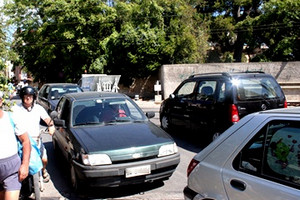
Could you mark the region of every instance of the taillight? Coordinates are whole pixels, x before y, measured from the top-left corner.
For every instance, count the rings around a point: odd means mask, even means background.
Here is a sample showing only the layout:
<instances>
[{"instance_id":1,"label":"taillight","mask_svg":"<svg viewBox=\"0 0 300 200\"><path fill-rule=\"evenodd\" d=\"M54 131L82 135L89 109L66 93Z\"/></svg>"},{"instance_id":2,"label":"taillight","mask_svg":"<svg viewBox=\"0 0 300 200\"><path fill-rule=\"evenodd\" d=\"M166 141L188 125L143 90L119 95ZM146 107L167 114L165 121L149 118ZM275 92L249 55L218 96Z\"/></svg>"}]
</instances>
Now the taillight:
<instances>
[{"instance_id":1,"label":"taillight","mask_svg":"<svg viewBox=\"0 0 300 200\"><path fill-rule=\"evenodd\" d=\"M232 104L231 107L230 114L231 112L231 122L233 122L234 123L239 121L239 115L238 110L236 106L237 105Z\"/></svg>"},{"instance_id":2,"label":"taillight","mask_svg":"<svg viewBox=\"0 0 300 200\"><path fill-rule=\"evenodd\" d=\"M197 165L198 165L199 161L198 161L194 159L192 159L188 166L187 171L187 176L191 175L190 174Z\"/></svg>"},{"instance_id":3,"label":"taillight","mask_svg":"<svg viewBox=\"0 0 300 200\"><path fill-rule=\"evenodd\" d=\"M284 104L284 108L287 108L287 101L285 100Z\"/></svg>"}]
</instances>

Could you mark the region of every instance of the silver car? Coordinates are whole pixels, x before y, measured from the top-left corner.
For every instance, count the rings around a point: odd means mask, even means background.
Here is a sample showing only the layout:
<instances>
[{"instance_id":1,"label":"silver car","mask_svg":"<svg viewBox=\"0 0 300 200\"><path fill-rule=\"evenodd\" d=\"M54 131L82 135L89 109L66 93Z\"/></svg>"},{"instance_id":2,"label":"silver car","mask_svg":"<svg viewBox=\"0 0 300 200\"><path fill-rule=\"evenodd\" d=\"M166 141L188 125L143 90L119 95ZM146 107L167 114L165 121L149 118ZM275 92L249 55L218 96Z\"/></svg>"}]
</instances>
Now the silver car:
<instances>
[{"instance_id":1,"label":"silver car","mask_svg":"<svg viewBox=\"0 0 300 200\"><path fill-rule=\"evenodd\" d=\"M289 108L287 109L277 109L251 114L245 117L240 121L228 129L217 139L195 156L190 163L187 170L188 178L188 184L184 189L184 194L185 200L216 199L258 199L263 200L265 199L300 200L300 108Z\"/></svg>"}]
</instances>

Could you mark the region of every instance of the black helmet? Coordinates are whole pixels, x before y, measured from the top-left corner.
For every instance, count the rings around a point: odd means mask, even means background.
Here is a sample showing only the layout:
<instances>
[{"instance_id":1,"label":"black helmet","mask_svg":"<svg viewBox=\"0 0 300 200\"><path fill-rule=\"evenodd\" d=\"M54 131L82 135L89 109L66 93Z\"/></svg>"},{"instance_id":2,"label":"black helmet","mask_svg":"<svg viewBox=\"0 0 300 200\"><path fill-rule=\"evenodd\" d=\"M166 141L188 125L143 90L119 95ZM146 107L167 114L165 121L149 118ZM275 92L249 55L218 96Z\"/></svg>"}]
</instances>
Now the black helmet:
<instances>
[{"instance_id":1,"label":"black helmet","mask_svg":"<svg viewBox=\"0 0 300 200\"><path fill-rule=\"evenodd\" d=\"M27 95L33 95L33 100L37 99L36 98L36 92L34 88L30 86L26 86L22 88L21 89L19 95L22 100L23 100L24 96Z\"/></svg>"}]
</instances>

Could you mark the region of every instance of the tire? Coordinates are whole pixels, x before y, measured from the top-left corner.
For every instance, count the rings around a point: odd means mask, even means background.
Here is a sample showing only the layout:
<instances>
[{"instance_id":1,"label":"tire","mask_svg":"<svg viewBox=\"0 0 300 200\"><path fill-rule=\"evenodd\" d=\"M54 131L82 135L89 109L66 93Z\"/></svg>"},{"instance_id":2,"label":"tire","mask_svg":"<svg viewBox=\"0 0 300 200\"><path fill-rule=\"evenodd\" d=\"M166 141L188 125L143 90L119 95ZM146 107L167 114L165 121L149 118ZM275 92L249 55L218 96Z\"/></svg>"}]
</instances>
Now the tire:
<instances>
[{"instance_id":1,"label":"tire","mask_svg":"<svg viewBox=\"0 0 300 200\"><path fill-rule=\"evenodd\" d=\"M73 165L74 164L70 164L70 180L72 189L76 192L80 191L81 187L81 185L76 174L75 169Z\"/></svg>"},{"instance_id":2,"label":"tire","mask_svg":"<svg viewBox=\"0 0 300 200\"><path fill-rule=\"evenodd\" d=\"M31 175L27 175L29 176L24 180L22 182L22 186L20 192L20 198L19 198L20 200L27 199L29 198L34 191L33 184L33 179Z\"/></svg>"},{"instance_id":3,"label":"tire","mask_svg":"<svg viewBox=\"0 0 300 200\"><path fill-rule=\"evenodd\" d=\"M39 180L40 182L39 177L40 179L39 174L40 173L37 173L33 175L33 183L35 198L37 200L41 200L40 189L40 184Z\"/></svg>"}]
</instances>

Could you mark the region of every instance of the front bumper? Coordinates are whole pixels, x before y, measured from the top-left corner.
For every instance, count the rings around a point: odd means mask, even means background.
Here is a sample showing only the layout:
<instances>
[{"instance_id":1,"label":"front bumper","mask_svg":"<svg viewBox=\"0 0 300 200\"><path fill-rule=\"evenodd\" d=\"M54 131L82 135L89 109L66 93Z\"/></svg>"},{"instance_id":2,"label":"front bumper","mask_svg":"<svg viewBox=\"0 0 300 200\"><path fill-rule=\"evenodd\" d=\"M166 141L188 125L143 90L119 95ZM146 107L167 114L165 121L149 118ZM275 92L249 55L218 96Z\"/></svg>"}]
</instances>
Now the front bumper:
<instances>
[{"instance_id":1,"label":"front bumper","mask_svg":"<svg viewBox=\"0 0 300 200\"><path fill-rule=\"evenodd\" d=\"M178 165L180 161L180 157L179 153L173 155L152 159L140 161L136 161L125 163L108 165L100 166L86 166L79 163L73 160L73 163L77 177L78 177L79 181L83 182L93 187L113 187L122 185L135 184L146 182L151 182L157 180L161 180L168 179L173 173ZM150 164L151 168L151 172L150 174L128 178L125 177L125 172L126 168L141 166Z\"/></svg>"}]
</instances>

